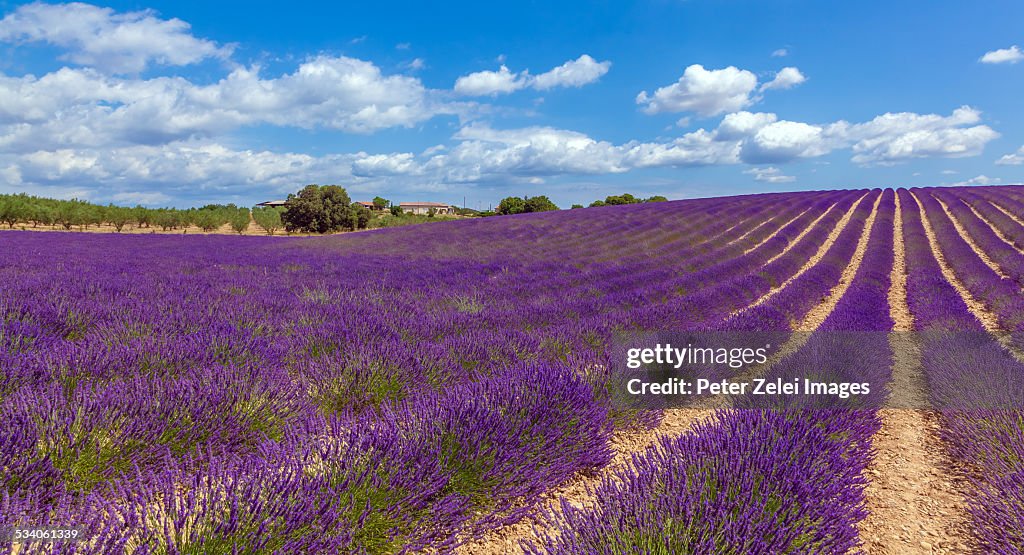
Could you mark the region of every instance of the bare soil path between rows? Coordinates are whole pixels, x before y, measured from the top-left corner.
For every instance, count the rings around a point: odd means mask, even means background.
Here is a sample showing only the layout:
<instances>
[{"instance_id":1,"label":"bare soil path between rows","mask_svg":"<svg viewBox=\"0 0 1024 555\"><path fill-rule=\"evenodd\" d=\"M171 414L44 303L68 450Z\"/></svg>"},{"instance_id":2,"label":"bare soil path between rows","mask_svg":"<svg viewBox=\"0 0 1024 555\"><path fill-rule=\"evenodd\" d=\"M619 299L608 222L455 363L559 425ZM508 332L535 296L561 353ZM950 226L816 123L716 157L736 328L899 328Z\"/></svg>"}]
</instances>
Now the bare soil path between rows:
<instances>
[{"instance_id":1,"label":"bare soil path between rows","mask_svg":"<svg viewBox=\"0 0 1024 555\"><path fill-rule=\"evenodd\" d=\"M778 286L773 288L749 305L735 312L734 316L764 303L783 290L823 259L826 254L846 227L860 204L871 193L868 193L858 199L839 221L815 254L795 273ZM804 230L782 251L767 261L765 266L773 262L788 252L813 229L813 227L836 206L832 205L829 209ZM877 206L882 195L878 195L870 219L872 223L877 212ZM809 331L815 329L815 328L808 329L802 326L797 327L795 331ZM862 237L865 245L867 240ZM867 223L864 228L869 229Z\"/></svg>"},{"instance_id":2,"label":"bare soil path between rows","mask_svg":"<svg viewBox=\"0 0 1024 555\"><path fill-rule=\"evenodd\" d=\"M988 200L986 199L991 205L1021 226L1024 226L1024 221L1019 217L1000 205L994 201Z\"/></svg>"},{"instance_id":3,"label":"bare soil path between rows","mask_svg":"<svg viewBox=\"0 0 1024 555\"><path fill-rule=\"evenodd\" d=\"M604 477L612 475L627 464L633 454L641 453L662 437L673 437L685 432L698 422L713 417L716 409L725 407L729 402L723 397L714 397L692 408L668 409L659 425L651 431L617 433L610 442L615 455L611 463L593 476L581 476L543 495L539 505L557 506L559 501L565 500L578 507L588 507L594 505L593 490ZM522 553L521 541L535 538L534 527L543 528L544 524L539 519L528 517L515 524L490 531L478 540L469 542L459 547L456 552L467 555L489 555ZM809 331L817 328L832 311L847 290L862 262L881 198L879 192L861 235L854 255L844 270L838 284L831 290L827 298L809 312L794 331ZM789 285L795 278L809 270L822 259L848 224L857 208L871 193L867 193L853 204L812 257L788 280L773 289L776 292ZM757 369L762 372L798 349L808 340L808 334L796 334L765 364ZM788 250L807 234L806 230L790 243ZM808 230L819 222L835 205L809 225Z\"/></svg>"},{"instance_id":4,"label":"bare soil path between rows","mask_svg":"<svg viewBox=\"0 0 1024 555\"><path fill-rule=\"evenodd\" d=\"M967 520L962 492L962 473L954 471L945 446L938 435L939 420L934 411L924 410L929 404L926 383L922 372L920 343L914 334L914 321L907 304L905 246L903 241L901 203L897 194L894 222L894 259L888 296L891 316L895 323L890 341L895 357L890 385L889 408L880 411L881 427L873 439L874 456L867 470L868 485L865 492L868 515L858 526L865 553L872 555L963 553L968 549Z\"/></svg>"},{"instance_id":5,"label":"bare soil path between rows","mask_svg":"<svg viewBox=\"0 0 1024 555\"><path fill-rule=\"evenodd\" d=\"M765 262L766 265L776 260L787 253L793 248L812 230L817 226L819 222L827 216L830 212L836 208L837 204L834 203L826 210L816 218L778 253ZM744 251L744 255L756 250L764 245L781 231L798 219L808 211L805 211L785 223L774 232L759 243ZM851 211L848 215L853 213Z\"/></svg>"},{"instance_id":6,"label":"bare soil path between rows","mask_svg":"<svg viewBox=\"0 0 1024 555\"><path fill-rule=\"evenodd\" d=\"M945 257L939 245L935 231L922 204L915 194L911 192L912 196L917 204L921 214L921 219L929 244L944 277L962 298L969 310L981 323L984 327L1003 347L1009 353L1020 362L1024 362L1024 353L1019 352L1012 344L1009 336L1002 328L995 313L973 295L958 277Z\"/></svg>"},{"instance_id":7,"label":"bare soil path between rows","mask_svg":"<svg viewBox=\"0 0 1024 555\"><path fill-rule=\"evenodd\" d=\"M773 237L780 231L801 217L811 209L807 208L794 217L778 226L775 231L769 235L763 240L752 246L744 250L744 254L747 254L755 250L760 247ZM771 224L772 220L770 219L755 228L750 230L734 240L727 243L727 246L742 241L751 234L761 229L761 228ZM831 210L832 206L828 209Z\"/></svg>"},{"instance_id":8,"label":"bare soil path between rows","mask_svg":"<svg viewBox=\"0 0 1024 555\"><path fill-rule=\"evenodd\" d=\"M992 222L978 211L976 208L966 201L962 201L972 212L978 219L987 225L998 238L1010 248L1014 249L1019 254L1024 255L1024 249L1019 248L1013 241L1012 239L1007 236Z\"/></svg>"},{"instance_id":9,"label":"bare soil path between rows","mask_svg":"<svg viewBox=\"0 0 1024 555\"><path fill-rule=\"evenodd\" d=\"M947 216L952 223L956 231L979 257L981 261L1003 279L1008 279L1008 276L1002 269L976 242L960 221L956 217L945 202L933 195L934 200L940 205Z\"/></svg>"}]
</instances>

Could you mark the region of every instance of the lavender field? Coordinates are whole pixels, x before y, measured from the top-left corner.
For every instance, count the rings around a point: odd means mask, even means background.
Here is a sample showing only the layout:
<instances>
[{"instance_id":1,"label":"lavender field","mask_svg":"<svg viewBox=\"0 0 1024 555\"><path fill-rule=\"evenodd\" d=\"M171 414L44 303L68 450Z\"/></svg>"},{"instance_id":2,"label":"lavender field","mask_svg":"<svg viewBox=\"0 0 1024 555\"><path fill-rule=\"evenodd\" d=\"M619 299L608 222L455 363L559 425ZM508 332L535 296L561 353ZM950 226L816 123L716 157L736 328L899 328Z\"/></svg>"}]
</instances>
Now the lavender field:
<instances>
[{"instance_id":1,"label":"lavender field","mask_svg":"<svg viewBox=\"0 0 1024 555\"><path fill-rule=\"evenodd\" d=\"M959 514L935 515L937 533L913 538L936 552L1024 553L1024 341L1024 186L831 191L738 196L475 219L315 238L82 234L0 230L0 526L75 525L88 532L85 542L0 544L9 553L751 553L902 552L886 536L928 492L892 493L884 481L900 482L899 469L879 463L903 446L883 441L932 421L938 438L923 454L942 461ZM799 368L817 364L832 374L892 385L856 407L706 405L698 409L639 410L612 402L609 347L619 331L728 330L771 333L778 350L763 376L786 378ZM834 347L834 332L877 332L850 352ZM990 388L966 386L983 366ZM891 401L913 390L922 397L906 406Z\"/></svg>"}]
</instances>

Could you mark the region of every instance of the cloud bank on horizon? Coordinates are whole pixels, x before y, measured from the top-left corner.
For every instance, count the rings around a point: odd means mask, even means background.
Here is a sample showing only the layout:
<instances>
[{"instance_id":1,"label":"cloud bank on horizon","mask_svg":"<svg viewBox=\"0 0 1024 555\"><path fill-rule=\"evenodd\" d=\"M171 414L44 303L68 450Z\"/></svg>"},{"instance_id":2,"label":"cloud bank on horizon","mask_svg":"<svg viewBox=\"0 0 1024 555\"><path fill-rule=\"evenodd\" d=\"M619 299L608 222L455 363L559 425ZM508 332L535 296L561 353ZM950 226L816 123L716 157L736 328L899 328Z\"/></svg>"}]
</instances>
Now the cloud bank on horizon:
<instances>
[{"instance_id":1,"label":"cloud bank on horizon","mask_svg":"<svg viewBox=\"0 0 1024 555\"><path fill-rule=\"evenodd\" d=\"M993 119L981 102L939 90L911 110L905 97L895 99L893 108L865 114L832 100L837 86L834 69L808 59L821 72L800 68L802 47L791 36L753 57L757 64L723 63L700 47L676 57L615 55L612 48L567 40L553 63L528 63L529 53L484 57L468 51L462 59L436 58L415 48L426 39L392 42L374 52L345 52L322 49L279 56L236 38L228 27L217 37L199 36L187 20L155 10L132 11L81 3L55 4L36 3L19 5L0 18L0 168L0 191L154 205L225 201L251 203L283 195L307 183L340 183L359 195L453 199L469 196L495 201L503 195L538 190L564 203L589 200L620 190L674 196L767 190L773 186L827 188L828 180L863 175L889 180L928 168L936 175L958 160L978 176L964 185L1021 180L1018 173L986 178L986 172L1013 171L1024 161L1024 136L1008 113ZM962 55L965 73L996 64L1008 70L1024 56L1017 46ZM348 49L368 48L373 33L345 39ZM855 86L859 75L852 67L837 84ZM987 79L1021 82L1020 72ZM876 88L856 94L875 94L883 104L887 95ZM500 36L491 43L495 53L506 49ZM993 142L1002 144L1003 152L989 152Z\"/></svg>"}]
</instances>

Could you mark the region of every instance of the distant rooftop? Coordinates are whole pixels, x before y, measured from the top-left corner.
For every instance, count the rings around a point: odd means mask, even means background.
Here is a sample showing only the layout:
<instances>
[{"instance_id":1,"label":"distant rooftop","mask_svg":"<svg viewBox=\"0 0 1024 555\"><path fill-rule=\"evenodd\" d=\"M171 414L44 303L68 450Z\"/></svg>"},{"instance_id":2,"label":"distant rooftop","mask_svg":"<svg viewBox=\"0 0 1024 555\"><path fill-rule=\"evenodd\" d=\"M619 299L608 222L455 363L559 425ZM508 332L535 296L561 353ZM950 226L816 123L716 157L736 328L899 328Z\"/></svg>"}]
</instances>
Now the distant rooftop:
<instances>
[{"instance_id":1,"label":"distant rooftop","mask_svg":"<svg viewBox=\"0 0 1024 555\"><path fill-rule=\"evenodd\" d=\"M444 203L432 202L401 202L399 206L406 207L449 207L450 205Z\"/></svg>"},{"instance_id":2,"label":"distant rooftop","mask_svg":"<svg viewBox=\"0 0 1024 555\"><path fill-rule=\"evenodd\" d=\"M284 206L287 204L287 200L271 200L273 201L268 201L256 204L258 206L267 206L271 207Z\"/></svg>"}]
</instances>

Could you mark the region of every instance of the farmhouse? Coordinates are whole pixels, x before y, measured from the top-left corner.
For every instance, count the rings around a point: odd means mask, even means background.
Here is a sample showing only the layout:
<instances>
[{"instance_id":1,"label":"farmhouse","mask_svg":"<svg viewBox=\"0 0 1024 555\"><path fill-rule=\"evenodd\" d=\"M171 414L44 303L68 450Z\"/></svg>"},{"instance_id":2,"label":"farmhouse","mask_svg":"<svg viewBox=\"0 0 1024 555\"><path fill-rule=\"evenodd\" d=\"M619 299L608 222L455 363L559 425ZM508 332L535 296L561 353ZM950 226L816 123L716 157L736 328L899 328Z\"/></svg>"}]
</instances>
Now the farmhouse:
<instances>
[{"instance_id":1,"label":"farmhouse","mask_svg":"<svg viewBox=\"0 0 1024 555\"><path fill-rule=\"evenodd\" d=\"M376 205L372 202L364 201L357 201L357 205L358 204L372 211L379 211L384 209Z\"/></svg>"},{"instance_id":2,"label":"farmhouse","mask_svg":"<svg viewBox=\"0 0 1024 555\"><path fill-rule=\"evenodd\" d=\"M453 208L448 204L433 202L401 202L400 206L403 211L409 213L421 215L427 215L432 208L435 214L450 214L454 213Z\"/></svg>"},{"instance_id":3,"label":"farmhouse","mask_svg":"<svg viewBox=\"0 0 1024 555\"><path fill-rule=\"evenodd\" d=\"M288 201L282 200L274 200L258 203L257 206L274 207L282 207L286 205Z\"/></svg>"}]
</instances>

